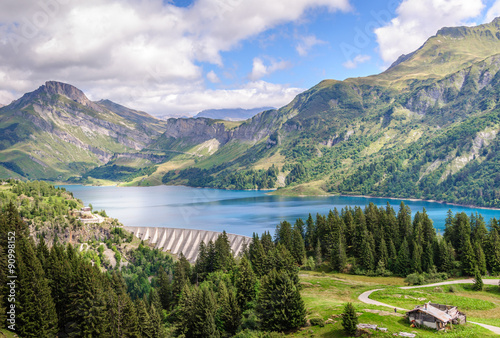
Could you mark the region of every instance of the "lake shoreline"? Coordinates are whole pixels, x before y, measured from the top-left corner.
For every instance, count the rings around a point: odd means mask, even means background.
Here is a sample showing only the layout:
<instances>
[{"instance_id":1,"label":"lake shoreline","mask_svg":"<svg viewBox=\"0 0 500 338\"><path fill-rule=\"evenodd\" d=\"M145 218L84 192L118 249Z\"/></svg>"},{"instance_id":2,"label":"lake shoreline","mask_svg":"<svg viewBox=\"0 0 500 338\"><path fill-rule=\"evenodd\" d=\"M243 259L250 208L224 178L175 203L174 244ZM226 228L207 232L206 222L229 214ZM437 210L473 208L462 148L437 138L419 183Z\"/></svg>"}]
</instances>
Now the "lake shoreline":
<instances>
[{"instance_id":1,"label":"lake shoreline","mask_svg":"<svg viewBox=\"0 0 500 338\"><path fill-rule=\"evenodd\" d=\"M341 196L350 197L371 198L384 199L399 200L403 200L415 202L426 202L442 204L450 205L455 206L473 208L478 209L489 210L493 210L498 211L500 208L492 207L483 207L470 204L465 204L455 203L437 200L428 199L408 198L386 197L380 196L364 195L360 195L340 194L334 195L328 196Z\"/></svg>"}]
</instances>

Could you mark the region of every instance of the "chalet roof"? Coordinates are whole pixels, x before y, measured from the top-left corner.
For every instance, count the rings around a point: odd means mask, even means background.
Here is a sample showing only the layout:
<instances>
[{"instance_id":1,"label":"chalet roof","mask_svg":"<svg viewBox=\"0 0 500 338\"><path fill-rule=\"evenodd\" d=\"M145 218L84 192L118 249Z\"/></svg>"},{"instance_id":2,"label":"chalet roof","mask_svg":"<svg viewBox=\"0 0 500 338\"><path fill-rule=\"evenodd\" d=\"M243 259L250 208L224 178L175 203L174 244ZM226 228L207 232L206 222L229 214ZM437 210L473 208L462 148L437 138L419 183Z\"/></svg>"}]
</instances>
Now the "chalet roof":
<instances>
[{"instance_id":1,"label":"chalet roof","mask_svg":"<svg viewBox=\"0 0 500 338\"><path fill-rule=\"evenodd\" d=\"M453 319L451 315L433 306L429 303L425 304L422 306L416 306L413 310L409 311L409 313L419 311L425 313L434 317L438 319L442 322L446 323L452 320Z\"/></svg>"}]
</instances>

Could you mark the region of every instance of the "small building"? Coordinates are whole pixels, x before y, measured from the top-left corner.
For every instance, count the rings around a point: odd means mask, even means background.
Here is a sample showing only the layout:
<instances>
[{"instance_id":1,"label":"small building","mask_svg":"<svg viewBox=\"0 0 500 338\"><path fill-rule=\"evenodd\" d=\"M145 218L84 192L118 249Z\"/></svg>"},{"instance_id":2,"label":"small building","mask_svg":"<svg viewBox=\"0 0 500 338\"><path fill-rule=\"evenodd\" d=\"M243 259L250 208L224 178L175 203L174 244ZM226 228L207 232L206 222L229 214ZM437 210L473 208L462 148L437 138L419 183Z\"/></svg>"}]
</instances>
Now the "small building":
<instances>
[{"instance_id":1,"label":"small building","mask_svg":"<svg viewBox=\"0 0 500 338\"><path fill-rule=\"evenodd\" d=\"M410 322L415 325L424 326L438 330L442 330L449 324L462 324L466 322L466 314L459 312L456 306L438 304L434 304L429 302L421 306L417 306L411 311L407 312L407 316Z\"/></svg>"},{"instance_id":2,"label":"small building","mask_svg":"<svg viewBox=\"0 0 500 338\"><path fill-rule=\"evenodd\" d=\"M82 207L81 210L83 212L91 212L91 208L89 207Z\"/></svg>"}]
</instances>

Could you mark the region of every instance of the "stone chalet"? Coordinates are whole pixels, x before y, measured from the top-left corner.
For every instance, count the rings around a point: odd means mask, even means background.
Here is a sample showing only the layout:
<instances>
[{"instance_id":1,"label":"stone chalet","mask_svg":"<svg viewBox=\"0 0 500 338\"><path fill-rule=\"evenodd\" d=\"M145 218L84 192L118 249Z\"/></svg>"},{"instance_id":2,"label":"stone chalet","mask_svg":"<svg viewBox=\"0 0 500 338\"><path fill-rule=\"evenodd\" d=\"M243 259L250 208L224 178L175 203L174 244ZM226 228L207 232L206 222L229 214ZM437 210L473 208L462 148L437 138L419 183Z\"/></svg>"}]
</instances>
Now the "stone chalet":
<instances>
[{"instance_id":1,"label":"stone chalet","mask_svg":"<svg viewBox=\"0 0 500 338\"><path fill-rule=\"evenodd\" d=\"M438 304L434 304L429 302L421 306L417 306L412 310L406 313L408 318L411 323L420 326L424 326L438 330L444 329L449 324L462 324L466 322L466 314L459 312L456 306Z\"/></svg>"}]
</instances>

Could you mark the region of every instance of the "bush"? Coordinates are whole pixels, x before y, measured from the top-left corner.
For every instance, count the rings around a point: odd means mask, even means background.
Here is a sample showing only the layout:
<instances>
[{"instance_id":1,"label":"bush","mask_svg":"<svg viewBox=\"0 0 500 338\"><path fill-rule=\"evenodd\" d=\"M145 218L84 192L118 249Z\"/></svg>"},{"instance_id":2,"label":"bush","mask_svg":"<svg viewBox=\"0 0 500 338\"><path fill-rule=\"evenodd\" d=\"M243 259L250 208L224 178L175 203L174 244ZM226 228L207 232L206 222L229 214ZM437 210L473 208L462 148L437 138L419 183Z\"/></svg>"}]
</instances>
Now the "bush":
<instances>
[{"instance_id":1,"label":"bush","mask_svg":"<svg viewBox=\"0 0 500 338\"><path fill-rule=\"evenodd\" d=\"M408 283L408 285L423 285L424 283L424 276L417 273L413 273L413 274L408 275L404 281L406 283Z\"/></svg>"},{"instance_id":2,"label":"bush","mask_svg":"<svg viewBox=\"0 0 500 338\"><path fill-rule=\"evenodd\" d=\"M322 318L318 317L313 317L315 318L311 318L310 321L311 326L318 326L323 327L325 326L325 322Z\"/></svg>"},{"instance_id":3,"label":"bush","mask_svg":"<svg viewBox=\"0 0 500 338\"><path fill-rule=\"evenodd\" d=\"M313 271L316 267L316 265L313 257L309 257L306 262L305 265L305 269L311 271Z\"/></svg>"}]
</instances>

